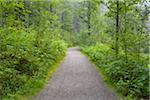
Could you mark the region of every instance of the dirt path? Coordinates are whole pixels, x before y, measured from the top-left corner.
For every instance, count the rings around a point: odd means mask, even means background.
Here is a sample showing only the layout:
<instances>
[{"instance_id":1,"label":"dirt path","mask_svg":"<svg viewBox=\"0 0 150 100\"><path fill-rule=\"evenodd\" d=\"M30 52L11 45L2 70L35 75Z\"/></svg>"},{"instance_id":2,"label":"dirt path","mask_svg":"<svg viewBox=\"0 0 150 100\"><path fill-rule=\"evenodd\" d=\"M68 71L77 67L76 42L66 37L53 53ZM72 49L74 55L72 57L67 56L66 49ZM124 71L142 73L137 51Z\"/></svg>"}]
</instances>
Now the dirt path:
<instances>
[{"instance_id":1,"label":"dirt path","mask_svg":"<svg viewBox=\"0 0 150 100\"><path fill-rule=\"evenodd\" d=\"M71 48L69 49L68 50L67 55L65 59L61 64L57 71L56 72L52 77L52 78L47 84L45 87L38 95L35 99L36 100L117 100L116 94L106 87L98 73L93 67L93 64L90 63L87 58L83 55L75 48Z\"/></svg>"}]
</instances>

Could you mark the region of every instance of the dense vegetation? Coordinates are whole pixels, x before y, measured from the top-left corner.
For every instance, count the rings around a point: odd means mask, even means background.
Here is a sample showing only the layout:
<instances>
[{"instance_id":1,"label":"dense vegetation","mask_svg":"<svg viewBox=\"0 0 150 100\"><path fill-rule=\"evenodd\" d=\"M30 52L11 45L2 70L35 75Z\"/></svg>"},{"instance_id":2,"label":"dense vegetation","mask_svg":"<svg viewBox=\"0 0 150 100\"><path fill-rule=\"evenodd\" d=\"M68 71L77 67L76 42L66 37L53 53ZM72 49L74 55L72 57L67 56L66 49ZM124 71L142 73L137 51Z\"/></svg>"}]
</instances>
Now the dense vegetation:
<instances>
[{"instance_id":1,"label":"dense vegetation","mask_svg":"<svg viewBox=\"0 0 150 100\"><path fill-rule=\"evenodd\" d=\"M37 0L0 0L0 70L0 99L10 99L18 97L20 95L28 96L42 87L50 73L49 70L53 71L53 66L61 60L64 56L68 45L69 46L80 46L82 52L86 54L98 67L112 86L127 99L140 98L147 98L149 95L149 50L149 29L147 23L149 20L150 2L147 0L45 0L41 1Z\"/></svg>"},{"instance_id":2,"label":"dense vegetation","mask_svg":"<svg viewBox=\"0 0 150 100\"><path fill-rule=\"evenodd\" d=\"M88 5L83 5L93 13L94 13L95 10L95 14L91 15L90 23L91 27L86 26L89 31L85 32L88 36L84 39L88 41L83 41L83 46L81 49L94 63L100 68L101 72L105 75L106 79L107 82L114 86L117 92L122 94L123 96L128 97L125 99L138 98L148 98L149 94L149 58L148 56L149 52L148 48L149 44L149 30L146 23L147 23L149 14L149 10L150 6L148 6L149 1L133 0L109 0L99 2L107 7L106 12L102 15L99 14L99 10L94 9L94 11L90 10L89 8L89 3L92 5L94 1L87 1ZM91 9L93 9L91 5Z\"/></svg>"},{"instance_id":3,"label":"dense vegetation","mask_svg":"<svg viewBox=\"0 0 150 100\"><path fill-rule=\"evenodd\" d=\"M129 60L127 64L125 61L125 57L123 53L118 55L118 58L115 57L115 54L113 50L107 45L102 44L98 44L98 45L87 47L82 49L84 53L88 55L92 61L94 61L96 65L100 68L102 74L103 73L105 76L105 81L109 83L111 85L113 85L117 92L120 93L128 98L134 97L143 98L147 98L149 94L149 80L148 73L149 73L147 65L147 57L139 57L143 60L137 61L135 60L133 56L128 57Z\"/></svg>"},{"instance_id":4,"label":"dense vegetation","mask_svg":"<svg viewBox=\"0 0 150 100\"><path fill-rule=\"evenodd\" d=\"M32 1L6 0L1 0L0 3L0 14L1 12L0 21L0 100L2 96L3 97L9 99L16 96L16 94L21 95L26 95L31 93L35 91L36 89L41 87L44 83L47 76L48 70L49 69L60 60L62 59L65 54L67 47L66 43L61 38L61 29L59 23L57 19L57 12L50 11L53 9L57 11L55 2L54 2L50 4L49 2L45 1L46 2Z\"/></svg>"}]
</instances>

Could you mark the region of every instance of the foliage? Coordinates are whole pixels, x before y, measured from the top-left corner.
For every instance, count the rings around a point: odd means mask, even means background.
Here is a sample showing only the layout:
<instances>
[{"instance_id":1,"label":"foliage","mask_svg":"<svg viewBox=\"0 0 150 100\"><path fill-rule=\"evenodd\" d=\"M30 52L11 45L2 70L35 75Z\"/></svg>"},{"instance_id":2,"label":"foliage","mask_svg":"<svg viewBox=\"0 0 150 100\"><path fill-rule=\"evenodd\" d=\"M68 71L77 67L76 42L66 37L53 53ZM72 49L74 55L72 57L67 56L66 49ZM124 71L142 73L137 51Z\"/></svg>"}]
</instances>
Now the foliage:
<instances>
[{"instance_id":1,"label":"foliage","mask_svg":"<svg viewBox=\"0 0 150 100\"><path fill-rule=\"evenodd\" d=\"M62 59L65 54L67 47L65 41L61 39L61 34L60 36L61 31L60 27L58 23L57 13L51 13L48 8L49 8L49 3L44 3L47 1L42 2L36 1L20 1L16 0L12 1L11 0L7 1L0 0L0 13L2 14L0 24L0 80L0 99L12 99L16 97L16 95L24 95L33 94L31 93L35 91L31 89L33 89L37 90L38 88L42 87L45 82L46 78L47 73L48 75L48 70ZM52 4L51 3L52 8L54 8Z\"/></svg>"},{"instance_id":2,"label":"foliage","mask_svg":"<svg viewBox=\"0 0 150 100\"><path fill-rule=\"evenodd\" d=\"M149 1L143 0L100 0L100 5L99 2L95 2L99 7L103 7L101 9L95 8L92 12L90 16L92 17L90 20L90 30L91 34L89 36L88 32L89 28L87 27L83 28L81 31L80 44L83 48L83 52L87 54L93 62L94 61L104 72L104 73L108 78L108 79L118 91L119 93L121 92L125 97L128 96L131 98L135 97L140 98L147 98L149 95L149 89L148 91L149 85L149 80L148 82L149 74L149 70L148 66L149 60L149 56L148 58L149 53L148 48L149 50L149 42L148 44L149 38L149 30L147 27L147 22L149 21L148 16L149 18ZM89 6L87 5L85 5L80 7L83 9ZM88 16L83 13L81 13L82 15L86 16ZM86 11L89 9L85 9ZM90 3L93 5L95 4ZM92 10L92 5L91 8ZM96 12L95 14L93 13Z\"/></svg>"},{"instance_id":3,"label":"foliage","mask_svg":"<svg viewBox=\"0 0 150 100\"><path fill-rule=\"evenodd\" d=\"M65 54L67 47L76 46L84 47L82 49L104 72L104 73L108 78L114 85L118 91L128 98L137 97L143 97L148 96L148 73L149 69L148 65L149 57L149 28L148 30L147 25L149 14L149 1L145 0L73 0L41 0L43 1L35 0L0 0L0 70L0 97L4 97L11 99L17 95L21 95L31 93L30 88L35 89L41 87L47 78L46 74L49 73L53 70L52 66L60 60ZM49 72L48 69L52 70Z\"/></svg>"},{"instance_id":4,"label":"foliage","mask_svg":"<svg viewBox=\"0 0 150 100\"><path fill-rule=\"evenodd\" d=\"M120 54L118 59L115 58L115 54L112 51L114 50L111 50L110 46L102 44L101 44L93 46L80 49L91 58L91 60L96 63L96 65L101 69L99 70L104 70L104 74L108 77L109 81L113 84L118 92L123 94L124 96L141 97L147 97L149 94L149 87L148 89L149 83L149 78L148 76L149 70L147 66L148 64L147 59L148 58L144 56L140 59L142 60L141 62L137 62L134 58L135 57L130 57L129 60L131 62L126 63L124 54Z\"/></svg>"}]
</instances>

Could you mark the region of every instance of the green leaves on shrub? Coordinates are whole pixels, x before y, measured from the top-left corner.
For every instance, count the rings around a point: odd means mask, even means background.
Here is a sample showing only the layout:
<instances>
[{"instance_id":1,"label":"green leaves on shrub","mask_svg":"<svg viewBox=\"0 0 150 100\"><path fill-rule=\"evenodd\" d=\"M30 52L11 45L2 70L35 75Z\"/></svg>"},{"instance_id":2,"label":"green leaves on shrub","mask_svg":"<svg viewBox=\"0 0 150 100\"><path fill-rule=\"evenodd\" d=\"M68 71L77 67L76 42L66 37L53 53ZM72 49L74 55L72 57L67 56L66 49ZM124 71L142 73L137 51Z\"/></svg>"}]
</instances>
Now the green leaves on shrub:
<instances>
[{"instance_id":1,"label":"green leaves on shrub","mask_svg":"<svg viewBox=\"0 0 150 100\"><path fill-rule=\"evenodd\" d=\"M104 46L100 44L100 45L91 46L91 47L82 48L82 51L88 55L92 61L94 61L99 68L100 66L100 70L102 69L104 70L104 74L111 80L109 80L114 86L118 92L123 94L124 96L131 97L147 97L149 94L149 79L148 75L149 69L144 66L146 66L148 65L147 61L147 57L143 56L140 61L135 60L135 57L133 56L129 56L129 61L125 63L125 59L124 54L120 54L117 60L111 49L106 45Z\"/></svg>"},{"instance_id":2,"label":"green leaves on shrub","mask_svg":"<svg viewBox=\"0 0 150 100\"><path fill-rule=\"evenodd\" d=\"M49 43L48 45L44 47L40 46L37 47L35 44L36 42L35 40L36 32L30 33L28 33L24 31L16 31L16 32L3 29L0 29L2 33L1 32L0 38L1 38L0 43L0 47L2 47L0 50L0 95L1 97L10 95L13 96L19 91L23 88L28 81L28 80L32 81L35 76L38 76L36 80L44 79L46 74L47 70L61 58L62 58L63 55L64 57L67 47L66 43L60 39L59 38L49 42L50 40L45 41L43 42L44 44ZM3 36L5 36L6 37L1 37Z\"/></svg>"}]
</instances>

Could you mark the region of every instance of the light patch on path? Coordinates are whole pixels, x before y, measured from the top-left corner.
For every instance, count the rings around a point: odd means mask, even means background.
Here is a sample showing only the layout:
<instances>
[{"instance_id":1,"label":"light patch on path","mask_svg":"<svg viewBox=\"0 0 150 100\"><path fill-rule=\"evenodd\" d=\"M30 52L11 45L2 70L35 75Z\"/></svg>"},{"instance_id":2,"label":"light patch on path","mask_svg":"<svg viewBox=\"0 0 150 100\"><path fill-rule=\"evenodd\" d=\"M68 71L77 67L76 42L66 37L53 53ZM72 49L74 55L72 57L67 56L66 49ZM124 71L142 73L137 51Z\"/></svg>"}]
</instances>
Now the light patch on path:
<instances>
[{"instance_id":1,"label":"light patch on path","mask_svg":"<svg viewBox=\"0 0 150 100\"><path fill-rule=\"evenodd\" d=\"M52 79L50 79L45 87L35 98L35 100L117 100L117 96L108 88L105 85L98 73L93 67L93 64L90 63L87 58L78 51L77 48L71 48L69 49L68 50L67 55L63 62L60 65L57 71L53 74Z\"/></svg>"}]
</instances>

